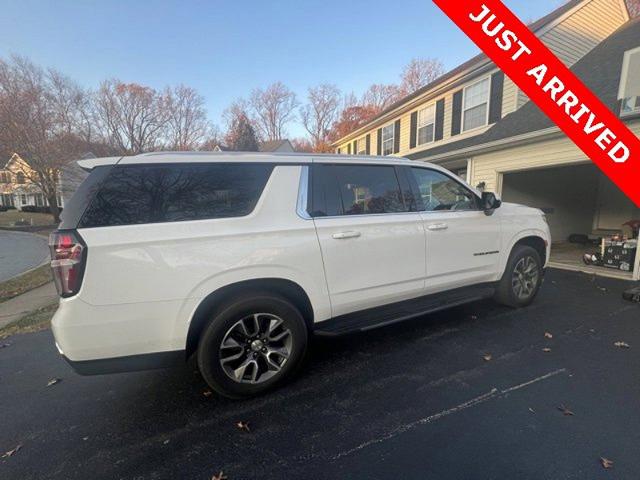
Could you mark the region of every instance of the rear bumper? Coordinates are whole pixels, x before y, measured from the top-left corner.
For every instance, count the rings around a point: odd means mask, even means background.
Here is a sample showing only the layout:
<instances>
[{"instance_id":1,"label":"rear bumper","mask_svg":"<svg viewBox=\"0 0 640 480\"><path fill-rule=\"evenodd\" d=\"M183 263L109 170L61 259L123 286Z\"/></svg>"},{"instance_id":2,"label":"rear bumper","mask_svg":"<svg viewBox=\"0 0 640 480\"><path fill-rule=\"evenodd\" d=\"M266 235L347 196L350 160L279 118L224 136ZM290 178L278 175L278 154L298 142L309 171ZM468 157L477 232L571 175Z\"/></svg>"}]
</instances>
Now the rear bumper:
<instances>
[{"instance_id":1,"label":"rear bumper","mask_svg":"<svg viewBox=\"0 0 640 480\"><path fill-rule=\"evenodd\" d=\"M75 361L71 360L62 354L63 357L72 368L80 375L93 375L128 372L164 368L175 367L185 363L185 350L176 350L178 351L160 352L110 358Z\"/></svg>"}]
</instances>

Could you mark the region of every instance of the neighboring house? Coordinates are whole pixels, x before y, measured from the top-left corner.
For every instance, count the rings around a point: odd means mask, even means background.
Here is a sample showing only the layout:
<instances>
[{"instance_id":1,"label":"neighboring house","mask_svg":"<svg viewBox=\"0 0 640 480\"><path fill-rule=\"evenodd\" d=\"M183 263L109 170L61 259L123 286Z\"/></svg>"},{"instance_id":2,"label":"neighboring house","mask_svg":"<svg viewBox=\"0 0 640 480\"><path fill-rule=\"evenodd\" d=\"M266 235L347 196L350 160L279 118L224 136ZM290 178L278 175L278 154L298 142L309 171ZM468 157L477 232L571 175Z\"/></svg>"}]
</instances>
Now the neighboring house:
<instances>
[{"instance_id":1,"label":"neighboring house","mask_svg":"<svg viewBox=\"0 0 640 480\"><path fill-rule=\"evenodd\" d=\"M442 165L464 178L472 185L500 194L504 200L536 206L546 212L555 242L566 242L570 234L602 235L621 231L622 223L640 217L640 210L611 182L600 171L485 55L479 55L395 104L368 123L334 144L339 153L391 154ZM623 0L573 0L529 26L534 32L592 91L636 133L640 136L640 99L632 94L618 100L619 86L637 83L640 72L640 20L630 20ZM640 266L636 266L636 277L640 277Z\"/></svg>"},{"instance_id":2,"label":"neighboring house","mask_svg":"<svg viewBox=\"0 0 640 480\"><path fill-rule=\"evenodd\" d=\"M277 140L261 142L258 143L259 152L275 153L276 152L294 152L293 144L287 139L283 139L281 140ZM233 150L229 147L219 144L214 147L213 151L230 151Z\"/></svg>"},{"instance_id":3,"label":"neighboring house","mask_svg":"<svg viewBox=\"0 0 640 480\"><path fill-rule=\"evenodd\" d=\"M27 163L17 154L13 154L4 167L0 169L0 205L5 206L12 206L19 210L26 206L48 206L49 204L47 200L38 186L32 182L29 178L33 176L33 172ZM63 207L64 203L62 195L58 195L58 205Z\"/></svg>"}]
</instances>

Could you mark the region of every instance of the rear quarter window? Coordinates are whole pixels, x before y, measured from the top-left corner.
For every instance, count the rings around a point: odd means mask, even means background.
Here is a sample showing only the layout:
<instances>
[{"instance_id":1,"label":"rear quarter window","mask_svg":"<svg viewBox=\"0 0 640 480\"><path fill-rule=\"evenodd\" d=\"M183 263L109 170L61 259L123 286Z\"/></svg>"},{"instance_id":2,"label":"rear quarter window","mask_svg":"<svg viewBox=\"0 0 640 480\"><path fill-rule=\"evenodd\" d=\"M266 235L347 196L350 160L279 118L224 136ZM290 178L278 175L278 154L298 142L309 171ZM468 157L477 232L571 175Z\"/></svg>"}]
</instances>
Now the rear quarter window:
<instances>
[{"instance_id":1,"label":"rear quarter window","mask_svg":"<svg viewBox=\"0 0 640 480\"><path fill-rule=\"evenodd\" d=\"M80 222L81 228L171 222L244 216L253 210L274 167L270 164L248 163L218 163L214 164L154 165L121 165L114 167L87 209Z\"/></svg>"}]
</instances>

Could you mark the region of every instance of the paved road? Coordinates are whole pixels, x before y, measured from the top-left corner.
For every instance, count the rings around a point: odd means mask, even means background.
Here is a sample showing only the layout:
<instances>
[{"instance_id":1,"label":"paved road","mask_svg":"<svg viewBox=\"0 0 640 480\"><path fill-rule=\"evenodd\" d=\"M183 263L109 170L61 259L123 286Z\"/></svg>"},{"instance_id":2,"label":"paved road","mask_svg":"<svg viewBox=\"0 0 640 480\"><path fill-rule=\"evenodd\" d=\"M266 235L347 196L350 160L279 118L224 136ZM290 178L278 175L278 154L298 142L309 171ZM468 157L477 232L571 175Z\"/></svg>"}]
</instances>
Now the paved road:
<instances>
[{"instance_id":1,"label":"paved road","mask_svg":"<svg viewBox=\"0 0 640 480\"><path fill-rule=\"evenodd\" d=\"M49 257L47 239L41 236L27 233L6 231L0 230L0 282L8 279L40 265Z\"/></svg>"},{"instance_id":2,"label":"paved road","mask_svg":"<svg viewBox=\"0 0 640 480\"><path fill-rule=\"evenodd\" d=\"M316 343L306 369L295 382L271 394L250 401L234 402L202 395L206 387L193 368L92 377L78 377L57 357L49 332L13 337L11 346L0 350L0 451L23 445L16 455L0 460L1 479L208 479L222 468L230 479L551 479L637 479L640 463L640 305L623 301L619 293L630 284L616 280L591 278L583 274L551 271L536 303L527 309L514 311L485 302L458 308L364 334ZM238 421L250 421L251 433L240 432L234 425ZM598 460L603 456L614 461L613 470L604 470ZM46 382L55 376L63 380L47 389ZM615 348L615 341L626 341L632 348ZM563 416L559 406L564 405L575 414Z\"/></svg>"}]
</instances>

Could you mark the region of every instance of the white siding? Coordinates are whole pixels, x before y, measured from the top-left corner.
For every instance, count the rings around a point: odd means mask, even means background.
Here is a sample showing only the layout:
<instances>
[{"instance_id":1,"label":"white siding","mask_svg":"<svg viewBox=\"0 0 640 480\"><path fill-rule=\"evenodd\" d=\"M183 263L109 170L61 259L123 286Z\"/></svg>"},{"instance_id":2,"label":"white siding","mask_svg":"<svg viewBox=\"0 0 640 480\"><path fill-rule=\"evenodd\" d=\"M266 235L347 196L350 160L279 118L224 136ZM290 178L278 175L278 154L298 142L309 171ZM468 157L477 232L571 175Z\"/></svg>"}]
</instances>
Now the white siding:
<instances>
[{"instance_id":1,"label":"white siding","mask_svg":"<svg viewBox=\"0 0 640 480\"><path fill-rule=\"evenodd\" d=\"M473 157L472 184L476 185L481 182L485 182L487 191L501 192L501 173L545 167L574 164L589 161L582 151L565 135L551 140L542 141L479 155ZM640 120L629 125L633 132L640 138Z\"/></svg>"}]
</instances>

